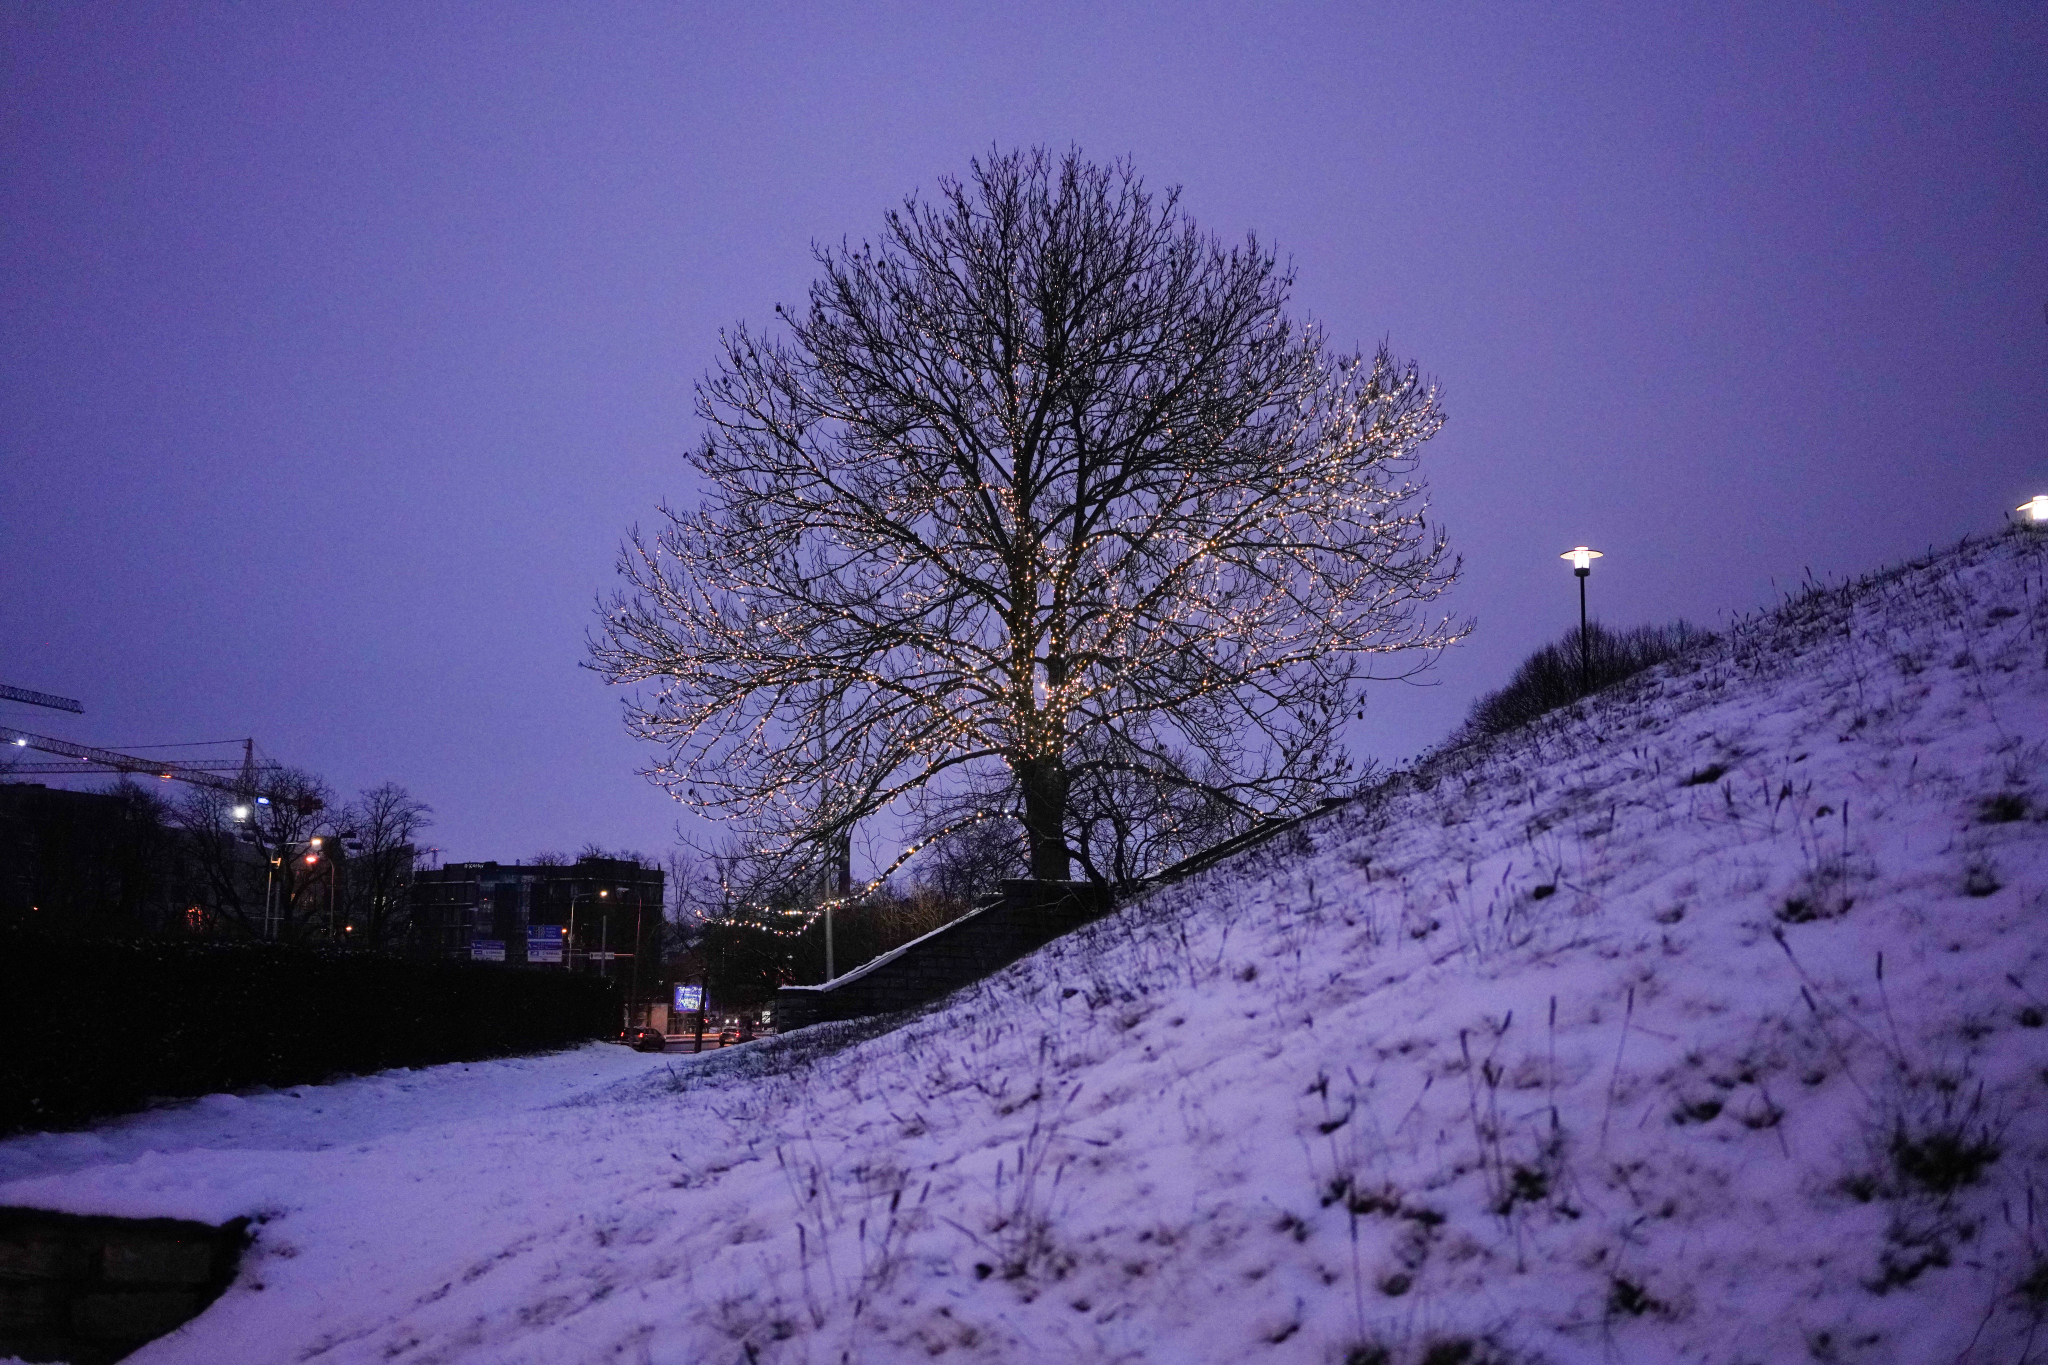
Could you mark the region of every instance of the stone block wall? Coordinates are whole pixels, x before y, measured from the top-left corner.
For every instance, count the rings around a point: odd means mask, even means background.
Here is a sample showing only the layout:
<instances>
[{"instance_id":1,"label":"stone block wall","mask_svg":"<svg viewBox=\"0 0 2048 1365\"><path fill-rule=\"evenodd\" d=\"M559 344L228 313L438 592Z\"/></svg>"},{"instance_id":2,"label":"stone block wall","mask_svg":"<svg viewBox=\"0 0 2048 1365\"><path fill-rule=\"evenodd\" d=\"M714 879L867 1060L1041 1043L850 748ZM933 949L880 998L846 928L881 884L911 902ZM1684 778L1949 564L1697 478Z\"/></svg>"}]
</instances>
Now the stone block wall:
<instances>
[{"instance_id":1,"label":"stone block wall","mask_svg":"<svg viewBox=\"0 0 2048 1365\"><path fill-rule=\"evenodd\" d=\"M989 975L1034 950L1106 914L1113 906L1106 890L1088 883L1005 880L1001 893L960 918L825 985L781 988L774 1001L776 1030L784 1032L813 1023L842 1020L919 1007Z\"/></svg>"},{"instance_id":2,"label":"stone block wall","mask_svg":"<svg viewBox=\"0 0 2048 1365\"><path fill-rule=\"evenodd\" d=\"M227 1287L247 1241L246 1219L219 1226L176 1220L85 1217L24 1208L0 1208L0 1356L83 1365L107 1365L194 1318Z\"/></svg>"}]
</instances>

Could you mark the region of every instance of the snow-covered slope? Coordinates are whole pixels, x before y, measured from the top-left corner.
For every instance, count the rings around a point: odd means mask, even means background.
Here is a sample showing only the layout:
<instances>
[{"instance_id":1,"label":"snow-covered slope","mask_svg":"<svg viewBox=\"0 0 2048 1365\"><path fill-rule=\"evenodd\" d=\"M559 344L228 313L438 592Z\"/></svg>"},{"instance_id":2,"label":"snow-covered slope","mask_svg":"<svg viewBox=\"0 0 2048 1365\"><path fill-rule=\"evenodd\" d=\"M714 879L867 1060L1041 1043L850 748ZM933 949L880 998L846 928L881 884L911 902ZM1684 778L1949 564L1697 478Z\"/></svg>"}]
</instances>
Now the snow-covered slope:
<instances>
[{"instance_id":1,"label":"snow-covered slope","mask_svg":"<svg viewBox=\"0 0 2048 1365\"><path fill-rule=\"evenodd\" d=\"M2048 1307L2048 549L2011 538L1973 546L1739 623L1708 651L1491 746L1448 755L1279 841L1153 896L892 1032L816 1030L700 1061L591 1050L517 1062L516 1084L455 1067L212 1105L210 1138L184 1110L0 1146L0 1204L266 1220L239 1283L198 1320L136 1361L806 1362L895 1360L1245 1362L2008 1362L2024 1358ZM403 1123L371 1117L397 1085L409 1086Z\"/></svg>"}]
</instances>

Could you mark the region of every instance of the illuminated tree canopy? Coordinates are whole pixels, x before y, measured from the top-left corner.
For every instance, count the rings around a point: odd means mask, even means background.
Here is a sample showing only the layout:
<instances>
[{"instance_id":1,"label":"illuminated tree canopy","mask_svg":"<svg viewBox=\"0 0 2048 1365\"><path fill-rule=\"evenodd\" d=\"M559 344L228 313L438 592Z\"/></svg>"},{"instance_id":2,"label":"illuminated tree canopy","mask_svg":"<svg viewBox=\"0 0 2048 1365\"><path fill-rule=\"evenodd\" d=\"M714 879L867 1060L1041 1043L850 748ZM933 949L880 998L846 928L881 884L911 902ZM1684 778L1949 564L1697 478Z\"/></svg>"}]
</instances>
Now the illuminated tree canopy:
<instances>
[{"instance_id":1,"label":"illuminated tree canopy","mask_svg":"<svg viewBox=\"0 0 2048 1365\"><path fill-rule=\"evenodd\" d=\"M1033 876L1064 879L1086 854L1089 791L1172 822L1195 809L1239 821L1305 809L1349 774L1339 732L1367 680L1423 668L1459 631L1428 610L1457 572L1441 534L1426 526L1416 455L1443 422L1436 389L1387 354L1332 354L1320 330L1285 315L1292 276L1256 238L1230 248L1195 228L1171 191L1153 195L1129 167L1031 151L993 155L889 215L878 242L822 249L806 309L780 309L773 336L737 327L697 394L705 435L690 457L706 495L647 539L635 531L619 562L628 586L605 602L592 664L614 683L640 685L627 707L630 728L665 751L652 777L706 815L738 821L754 848L794 869L832 867L857 822L892 808L924 830L997 812L1022 823Z\"/></svg>"}]
</instances>

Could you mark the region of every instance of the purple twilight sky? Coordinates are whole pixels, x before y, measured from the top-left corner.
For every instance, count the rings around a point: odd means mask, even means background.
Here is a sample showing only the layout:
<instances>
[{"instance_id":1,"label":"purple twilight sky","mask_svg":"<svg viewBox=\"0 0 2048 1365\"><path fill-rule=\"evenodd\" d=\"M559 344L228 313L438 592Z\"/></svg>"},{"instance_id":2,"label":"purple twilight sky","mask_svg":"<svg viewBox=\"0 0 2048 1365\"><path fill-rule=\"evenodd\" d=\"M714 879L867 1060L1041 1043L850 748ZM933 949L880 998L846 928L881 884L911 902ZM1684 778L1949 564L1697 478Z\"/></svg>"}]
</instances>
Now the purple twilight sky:
<instances>
[{"instance_id":1,"label":"purple twilight sky","mask_svg":"<svg viewBox=\"0 0 2048 1365\"><path fill-rule=\"evenodd\" d=\"M1296 263L1295 306L1348 347L1386 340L1443 383L1451 421L1423 462L1465 573L1451 605L1479 626L1424 687L1381 687L1357 733L1359 754L1395 761L1436 741L1529 650L1577 620L1568 547L1605 550L1591 583L1596 615L1617 626L1754 609L1806 574L1851 574L1978 530L2048 483L2048 9L2040 5L1340 5L80 4L12 3L0 18L0 345L0 681L84 699L83 717L0 704L0 723L113 747L244 736L348 792L392 778L435 806L443 858L510 860L585 843L670 848L679 809L634 772L653 756L622 732L618 696L583 666L583 640L627 526L696 497L679 456L696 434L690 396L721 327L802 298L814 242L873 235L884 211L992 145L1042 144L1124 156L1226 239L1253 229Z\"/></svg>"}]
</instances>

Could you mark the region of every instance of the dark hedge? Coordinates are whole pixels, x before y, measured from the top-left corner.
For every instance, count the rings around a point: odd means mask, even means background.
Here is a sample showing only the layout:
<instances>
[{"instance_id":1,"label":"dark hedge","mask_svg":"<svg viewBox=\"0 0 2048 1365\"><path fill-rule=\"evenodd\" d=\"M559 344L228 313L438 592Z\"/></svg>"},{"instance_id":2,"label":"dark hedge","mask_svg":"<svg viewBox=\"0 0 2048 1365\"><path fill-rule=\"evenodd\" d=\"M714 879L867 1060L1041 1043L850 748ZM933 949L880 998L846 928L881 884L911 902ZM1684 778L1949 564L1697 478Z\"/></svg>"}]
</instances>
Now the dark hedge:
<instances>
[{"instance_id":1,"label":"dark hedge","mask_svg":"<svg viewBox=\"0 0 2048 1365\"><path fill-rule=\"evenodd\" d=\"M0 931L0 1133L61 1127L141 1108L152 1099L315 1082L334 1076L535 1051L616 1034L621 1013L612 982L484 963L418 961L262 944L182 941L92 941Z\"/></svg>"}]
</instances>

